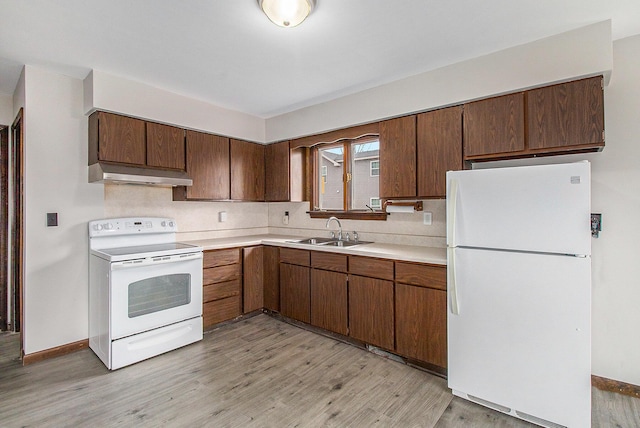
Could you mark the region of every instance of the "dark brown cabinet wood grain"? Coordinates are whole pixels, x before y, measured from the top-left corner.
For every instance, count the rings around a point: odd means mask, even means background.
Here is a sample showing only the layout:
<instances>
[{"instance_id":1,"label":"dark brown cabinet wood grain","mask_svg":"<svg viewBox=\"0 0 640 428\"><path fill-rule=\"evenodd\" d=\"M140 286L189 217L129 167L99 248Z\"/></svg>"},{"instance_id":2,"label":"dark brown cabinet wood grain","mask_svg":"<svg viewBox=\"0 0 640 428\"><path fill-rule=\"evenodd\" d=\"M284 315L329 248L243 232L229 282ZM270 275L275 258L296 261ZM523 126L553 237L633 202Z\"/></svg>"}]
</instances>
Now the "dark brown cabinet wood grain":
<instances>
[{"instance_id":1,"label":"dark brown cabinet wood grain","mask_svg":"<svg viewBox=\"0 0 640 428\"><path fill-rule=\"evenodd\" d=\"M203 252L203 327L207 328L211 326L240 316L242 312L242 266L241 251L238 247L233 249L213 250Z\"/></svg>"},{"instance_id":2,"label":"dark brown cabinet wood grain","mask_svg":"<svg viewBox=\"0 0 640 428\"><path fill-rule=\"evenodd\" d=\"M310 269L309 267L280 263L280 313L284 316L301 321L306 323L310 323Z\"/></svg>"},{"instance_id":3,"label":"dark brown cabinet wood grain","mask_svg":"<svg viewBox=\"0 0 640 428\"><path fill-rule=\"evenodd\" d=\"M172 126L150 122L146 122L146 132L147 166L170 169L185 170L185 130Z\"/></svg>"},{"instance_id":4,"label":"dark brown cabinet wood grain","mask_svg":"<svg viewBox=\"0 0 640 428\"><path fill-rule=\"evenodd\" d=\"M289 183L290 175L290 160L289 141L282 142L265 145L265 200L269 202L290 201Z\"/></svg>"},{"instance_id":5,"label":"dark brown cabinet wood grain","mask_svg":"<svg viewBox=\"0 0 640 428\"><path fill-rule=\"evenodd\" d=\"M263 269L264 277L264 308L274 311L280 311L280 290L279 267L279 248L271 246L264 246L264 265Z\"/></svg>"},{"instance_id":6,"label":"dark brown cabinet wood grain","mask_svg":"<svg viewBox=\"0 0 640 428\"><path fill-rule=\"evenodd\" d=\"M146 166L146 144L145 121L137 119L105 112L97 111L90 115L89 122L89 165L99 161L110 162L142 166Z\"/></svg>"},{"instance_id":7,"label":"dark brown cabinet wood grain","mask_svg":"<svg viewBox=\"0 0 640 428\"><path fill-rule=\"evenodd\" d=\"M229 150L229 138L188 130L186 130L186 171L193 180L193 185L189 187L174 187L173 194L173 200L228 200L230 195Z\"/></svg>"},{"instance_id":8,"label":"dark brown cabinet wood grain","mask_svg":"<svg viewBox=\"0 0 640 428\"><path fill-rule=\"evenodd\" d=\"M379 193L381 198L416 197L416 116L412 115L380 122L379 126L380 160Z\"/></svg>"},{"instance_id":9,"label":"dark brown cabinet wood grain","mask_svg":"<svg viewBox=\"0 0 640 428\"><path fill-rule=\"evenodd\" d=\"M396 288L396 334L397 352L404 356L422 361L443 368L447 368L447 310L446 291L397 283Z\"/></svg>"},{"instance_id":10,"label":"dark brown cabinet wood grain","mask_svg":"<svg viewBox=\"0 0 640 428\"><path fill-rule=\"evenodd\" d=\"M394 350L394 283L390 281L353 275L349 275L349 288L348 292L349 300L349 333L351 337L388 350Z\"/></svg>"},{"instance_id":11,"label":"dark brown cabinet wood grain","mask_svg":"<svg viewBox=\"0 0 640 428\"><path fill-rule=\"evenodd\" d=\"M265 265L264 258L264 246L255 246L243 248L243 313L249 313L264 307L264 278L265 280L264 269Z\"/></svg>"},{"instance_id":12,"label":"dark brown cabinet wood grain","mask_svg":"<svg viewBox=\"0 0 640 428\"><path fill-rule=\"evenodd\" d=\"M417 196L427 198L444 198L446 194L446 171L463 169L462 140L462 106L452 107L428 112L417 115Z\"/></svg>"},{"instance_id":13,"label":"dark brown cabinet wood grain","mask_svg":"<svg viewBox=\"0 0 640 428\"><path fill-rule=\"evenodd\" d=\"M604 146L604 102L602 76L595 77L532 90L527 92L527 109L528 141L529 149L534 150L560 148L568 148L572 146Z\"/></svg>"},{"instance_id":14,"label":"dark brown cabinet wood grain","mask_svg":"<svg viewBox=\"0 0 640 428\"><path fill-rule=\"evenodd\" d=\"M347 275L343 273L316 269L311 269L311 282L310 286L311 314L310 321L312 325L347 336L348 328L347 297Z\"/></svg>"},{"instance_id":15,"label":"dark brown cabinet wood grain","mask_svg":"<svg viewBox=\"0 0 640 428\"><path fill-rule=\"evenodd\" d=\"M464 104L464 155L467 160L474 157L523 151L525 147L524 92L491 98Z\"/></svg>"},{"instance_id":16,"label":"dark brown cabinet wood grain","mask_svg":"<svg viewBox=\"0 0 640 428\"><path fill-rule=\"evenodd\" d=\"M265 201L265 146L240 140L230 139L231 199L235 200L252 201Z\"/></svg>"}]
</instances>

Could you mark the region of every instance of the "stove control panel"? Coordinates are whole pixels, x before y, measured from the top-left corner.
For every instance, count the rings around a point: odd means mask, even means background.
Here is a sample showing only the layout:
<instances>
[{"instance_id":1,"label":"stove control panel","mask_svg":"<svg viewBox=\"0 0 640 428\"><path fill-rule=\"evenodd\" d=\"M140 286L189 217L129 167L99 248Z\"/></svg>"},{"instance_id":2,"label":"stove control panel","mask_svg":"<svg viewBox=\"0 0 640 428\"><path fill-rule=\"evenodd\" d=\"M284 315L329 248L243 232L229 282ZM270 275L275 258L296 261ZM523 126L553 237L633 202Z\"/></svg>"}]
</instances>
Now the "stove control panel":
<instances>
[{"instance_id":1,"label":"stove control panel","mask_svg":"<svg viewBox=\"0 0 640 428\"><path fill-rule=\"evenodd\" d=\"M99 236L134 235L138 234L165 233L173 233L177 232L177 226L175 220L167 218L157 218L144 217L140 218L118 218L98 220L89 222L89 233L90 237Z\"/></svg>"}]
</instances>

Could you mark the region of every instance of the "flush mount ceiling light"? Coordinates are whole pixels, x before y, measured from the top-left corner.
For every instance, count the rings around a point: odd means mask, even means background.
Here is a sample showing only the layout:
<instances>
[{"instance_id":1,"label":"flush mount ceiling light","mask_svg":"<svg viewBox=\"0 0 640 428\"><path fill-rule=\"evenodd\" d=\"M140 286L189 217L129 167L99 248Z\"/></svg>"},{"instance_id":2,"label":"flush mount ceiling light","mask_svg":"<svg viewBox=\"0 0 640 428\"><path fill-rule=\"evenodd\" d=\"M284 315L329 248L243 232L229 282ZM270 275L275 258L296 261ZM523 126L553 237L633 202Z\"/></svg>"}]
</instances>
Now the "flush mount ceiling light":
<instances>
[{"instance_id":1,"label":"flush mount ceiling light","mask_svg":"<svg viewBox=\"0 0 640 428\"><path fill-rule=\"evenodd\" d=\"M316 0L258 0L258 4L270 20L275 24L282 27L295 27L305 20L315 6Z\"/></svg>"}]
</instances>

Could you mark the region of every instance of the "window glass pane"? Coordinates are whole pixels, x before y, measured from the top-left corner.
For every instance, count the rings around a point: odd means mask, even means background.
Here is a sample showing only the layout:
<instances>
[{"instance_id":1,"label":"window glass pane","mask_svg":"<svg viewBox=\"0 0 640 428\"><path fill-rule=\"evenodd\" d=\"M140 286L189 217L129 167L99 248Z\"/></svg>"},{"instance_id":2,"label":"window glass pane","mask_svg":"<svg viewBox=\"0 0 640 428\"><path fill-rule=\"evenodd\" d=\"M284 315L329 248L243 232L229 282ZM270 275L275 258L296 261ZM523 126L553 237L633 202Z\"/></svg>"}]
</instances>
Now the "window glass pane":
<instances>
[{"instance_id":1,"label":"window glass pane","mask_svg":"<svg viewBox=\"0 0 640 428\"><path fill-rule=\"evenodd\" d=\"M378 200L379 190L379 170L380 166L379 155L379 141L376 140L363 143L351 144L351 209L368 209L366 205L368 205L375 209L371 204L374 198Z\"/></svg>"},{"instance_id":2,"label":"window glass pane","mask_svg":"<svg viewBox=\"0 0 640 428\"><path fill-rule=\"evenodd\" d=\"M322 148L318 150L319 166L320 175L318 178L318 197L319 209L328 210L343 210L343 176L344 154L343 146L335 146L328 148Z\"/></svg>"},{"instance_id":3,"label":"window glass pane","mask_svg":"<svg viewBox=\"0 0 640 428\"><path fill-rule=\"evenodd\" d=\"M191 300L190 291L191 274L170 274L146 279L129 284L128 291L128 316L131 318L184 305L189 304Z\"/></svg>"}]
</instances>

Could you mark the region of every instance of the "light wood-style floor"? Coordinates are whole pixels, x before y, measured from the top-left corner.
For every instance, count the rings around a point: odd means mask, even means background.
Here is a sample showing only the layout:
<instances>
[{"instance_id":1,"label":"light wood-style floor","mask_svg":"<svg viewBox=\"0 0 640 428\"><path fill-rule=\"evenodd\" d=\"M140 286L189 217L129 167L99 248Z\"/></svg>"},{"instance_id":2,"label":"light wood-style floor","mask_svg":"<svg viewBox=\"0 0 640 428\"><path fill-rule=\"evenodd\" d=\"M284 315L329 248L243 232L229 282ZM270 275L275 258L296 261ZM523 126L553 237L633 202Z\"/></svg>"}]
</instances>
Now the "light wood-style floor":
<instances>
[{"instance_id":1,"label":"light wood-style floor","mask_svg":"<svg viewBox=\"0 0 640 428\"><path fill-rule=\"evenodd\" d=\"M24 367L18 361L18 335L0 334L0 427L36 426L41 427L173 426L249 427L531 427L531 425L452 396L444 380L416 369L274 319L266 315L259 315L206 333L203 341L110 373L89 349ZM640 400L594 389L593 427L640 427Z\"/></svg>"}]
</instances>

